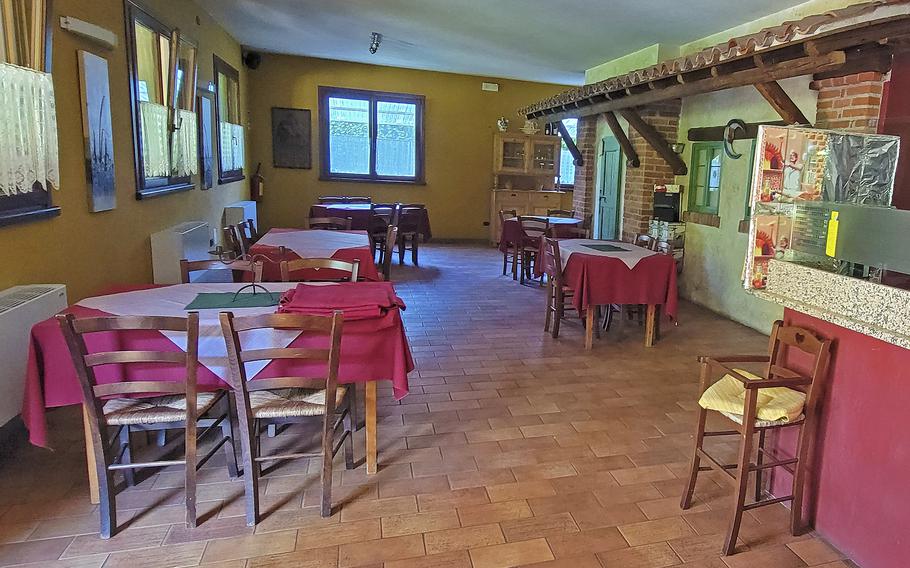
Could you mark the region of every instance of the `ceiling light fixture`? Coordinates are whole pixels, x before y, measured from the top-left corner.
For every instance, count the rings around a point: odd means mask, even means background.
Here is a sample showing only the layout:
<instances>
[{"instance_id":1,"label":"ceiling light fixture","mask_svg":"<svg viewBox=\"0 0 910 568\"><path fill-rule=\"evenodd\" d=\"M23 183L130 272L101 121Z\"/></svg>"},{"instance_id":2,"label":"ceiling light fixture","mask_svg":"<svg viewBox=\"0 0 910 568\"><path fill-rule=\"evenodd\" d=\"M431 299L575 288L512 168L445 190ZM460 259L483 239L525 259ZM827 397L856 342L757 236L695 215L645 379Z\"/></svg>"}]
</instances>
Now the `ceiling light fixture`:
<instances>
[{"instance_id":1,"label":"ceiling light fixture","mask_svg":"<svg viewBox=\"0 0 910 568\"><path fill-rule=\"evenodd\" d=\"M371 54L376 54L378 50L383 38L382 34L376 32L372 32L371 36L371 40L369 50Z\"/></svg>"}]
</instances>

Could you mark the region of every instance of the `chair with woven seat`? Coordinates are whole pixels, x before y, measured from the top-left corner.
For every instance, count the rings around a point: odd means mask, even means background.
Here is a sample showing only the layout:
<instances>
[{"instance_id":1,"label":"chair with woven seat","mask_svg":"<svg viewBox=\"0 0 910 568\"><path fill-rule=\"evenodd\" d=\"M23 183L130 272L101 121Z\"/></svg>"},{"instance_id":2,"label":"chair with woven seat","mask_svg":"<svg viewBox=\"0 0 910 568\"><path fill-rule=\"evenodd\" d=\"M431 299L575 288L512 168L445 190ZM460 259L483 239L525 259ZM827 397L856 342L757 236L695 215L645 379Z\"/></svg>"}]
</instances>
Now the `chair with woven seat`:
<instances>
[{"instance_id":1,"label":"chair with woven seat","mask_svg":"<svg viewBox=\"0 0 910 568\"><path fill-rule=\"evenodd\" d=\"M549 225L547 220L536 217L526 217L518 216L521 242L514 244L514 254L518 258L520 266L520 284L524 283L525 279L532 279L532 268L537 259L540 248L540 239L545 238ZM513 263L513 279L515 279L515 267Z\"/></svg>"},{"instance_id":2,"label":"chair with woven seat","mask_svg":"<svg viewBox=\"0 0 910 568\"><path fill-rule=\"evenodd\" d=\"M513 267L513 273L516 269L516 263L514 243L508 242L500 242L499 244L503 257L502 275L505 276L507 273L508 264L511 260ZM501 209L498 213L501 230L500 239L504 231L506 220L517 219L518 215L516 209Z\"/></svg>"},{"instance_id":3,"label":"chair with woven seat","mask_svg":"<svg viewBox=\"0 0 910 568\"><path fill-rule=\"evenodd\" d=\"M567 308L575 310L570 301L574 295L574 290L565 284L558 241L551 238L546 238L544 244L544 257L542 262L543 272L547 277L547 307L544 331L550 331L552 326L551 336L557 338L559 334L560 324Z\"/></svg>"},{"instance_id":4,"label":"chair with woven seat","mask_svg":"<svg viewBox=\"0 0 910 568\"><path fill-rule=\"evenodd\" d=\"M354 260L350 262L331 258L304 258L306 259L284 260L280 262L281 282L291 282L291 272L310 270L314 274L318 275L320 270L326 269L334 271L333 276L323 278L315 275L296 281L315 282L330 282L345 281L356 282L359 274L359 260ZM285 253L282 249L280 258L285 258ZM344 272L345 276L338 276L336 272Z\"/></svg>"},{"instance_id":5,"label":"chair with woven seat","mask_svg":"<svg viewBox=\"0 0 910 568\"><path fill-rule=\"evenodd\" d=\"M734 552L743 513L758 507L789 501L791 505L791 533L798 536L803 530L804 488L809 457L822 400L821 382L827 368L831 343L829 339L819 339L811 331L777 321L773 326L767 356L698 357L701 367L699 405L694 449L688 481L681 499L681 509L688 509L691 504L699 472L715 469L735 488L733 510L723 550L725 556ZM779 467L792 475L792 495L762 499L762 478L764 471ZM726 464L706 452L704 448L705 437L739 436L739 450L737 463ZM799 428L796 456L790 458L779 455L765 447L767 433L795 427ZM706 424L709 412L723 420L729 429L718 431L706 431ZM762 364L764 376L753 374L732 364ZM755 473L755 492L753 502L746 503L751 473ZM787 365L795 358L809 371L804 373ZM753 450L758 454L752 463ZM756 432L758 436L757 446L754 439Z\"/></svg>"},{"instance_id":6,"label":"chair with woven seat","mask_svg":"<svg viewBox=\"0 0 910 568\"><path fill-rule=\"evenodd\" d=\"M77 318L72 314L57 315L80 384L91 440L100 496L100 535L107 539L117 530L114 471L123 471L127 485L134 485L133 469L183 465L185 470L185 488L186 526L196 527L196 470L224 446L230 474L237 477L236 455L234 451L232 424L226 397L221 393L197 393L196 382L199 327L198 312L189 312L187 317L105 317ZM85 336L116 333L125 341L129 334L142 334L154 331L185 335L186 351L115 350L97 351L89 349ZM167 459L181 438L176 438L162 448L157 459L147 462L134 462L130 435L132 431L184 429L185 458L181 460ZM96 372L108 379L112 370L129 379L128 369L134 364L141 367L136 372L148 377L148 366L181 367L182 380L172 381L139 379L99 383ZM201 458L197 458L197 441L210 432L215 432L219 426L222 437ZM200 421L200 417L215 410L217 405L222 411L211 419ZM111 428L118 431L113 438L107 433ZM197 426L206 427L197 438Z\"/></svg>"},{"instance_id":7,"label":"chair with woven seat","mask_svg":"<svg viewBox=\"0 0 910 568\"><path fill-rule=\"evenodd\" d=\"M371 214L368 226L368 230L374 258L378 255L378 263L382 263L388 229L391 226L397 226L400 212L400 204L396 203L389 204L381 203L371 205Z\"/></svg>"},{"instance_id":8,"label":"chair with woven seat","mask_svg":"<svg viewBox=\"0 0 910 568\"><path fill-rule=\"evenodd\" d=\"M578 239L590 239L590 231L587 229L577 225L550 225L547 231L547 236L551 238Z\"/></svg>"},{"instance_id":9,"label":"chair with woven seat","mask_svg":"<svg viewBox=\"0 0 910 568\"><path fill-rule=\"evenodd\" d=\"M381 272L385 281L391 281L391 267L395 244L397 240L398 226L392 225L388 227L384 245L380 257Z\"/></svg>"},{"instance_id":10,"label":"chair with woven seat","mask_svg":"<svg viewBox=\"0 0 910 568\"><path fill-rule=\"evenodd\" d=\"M253 282L262 282L263 264L261 261L237 260L226 261L216 260L206 260L190 261L186 259L181 259L180 264L181 278L181 282L185 284L191 282L191 273L195 272L213 270L230 270L234 271L234 275L249 276Z\"/></svg>"},{"instance_id":11,"label":"chair with woven seat","mask_svg":"<svg viewBox=\"0 0 910 568\"><path fill-rule=\"evenodd\" d=\"M322 488L321 515L326 518L332 514L332 468L334 455L344 446L346 469L353 469L353 424L351 410L351 389L337 384L343 320L343 313L336 310L332 316L315 316L295 314L270 314L235 318L231 312L222 312L220 317L231 369L230 377L231 393L237 407L242 454L247 526L254 526L260 519L259 494L258 487L262 463L302 458L322 458L321 481ZM262 455L259 440L262 426L306 422L321 416L322 441L320 451L314 453L298 452ZM324 341L325 348L277 348L243 349L241 337L248 332L260 334L265 330L299 331ZM308 373L304 376L290 376L249 380L246 365L255 362L279 360L316 364L325 371Z\"/></svg>"},{"instance_id":12,"label":"chair with woven seat","mask_svg":"<svg viewBox=\"0 0 910 568\"><path fill-rule=\"evenodd\" d=\"M243 243L238 231L236 225L230 225L222 228L222 247L229 257L236 258L246 254L247 250L243 247Z\"/></svg>"},{"instance_id":13,"label":"chair with woven seat","mask_svg":"<svg viewBox=\"0 0 910 568\"><path fill-rule=\"evenodd\" d=\"M352 224L352 220L350 217L346 218L330 217L311 217L308 221L308 229L335 230L351 230Z\"/></svg>"},{"instance_id":14,"label":"chair with woven seat","mask_svg":"<svg viewBox=\"0 0 910 568\"><path fill-rule=\"evenodd\" d=\"M575 210L553 209L547 209L547 217L552 217L575 218Z\"/></svg>"}]
</instances>

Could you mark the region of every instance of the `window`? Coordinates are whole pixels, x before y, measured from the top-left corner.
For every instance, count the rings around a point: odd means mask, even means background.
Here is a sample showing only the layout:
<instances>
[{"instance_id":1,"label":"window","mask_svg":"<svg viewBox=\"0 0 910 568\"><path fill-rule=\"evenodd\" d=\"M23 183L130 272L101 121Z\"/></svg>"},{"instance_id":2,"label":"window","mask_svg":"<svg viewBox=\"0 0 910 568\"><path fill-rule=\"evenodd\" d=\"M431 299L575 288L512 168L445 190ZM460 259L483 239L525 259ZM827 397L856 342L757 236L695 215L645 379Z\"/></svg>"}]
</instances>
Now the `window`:
<instances>
[{"instance_id":1,"label":"window","mask_svg":"<svg viewBox=\"0 0 910 568\"><path fill-rule=\"evenodd\" d=\"M53 23L44 0L33 0L29 2L0 2L0 100L4 101L0 106L0 226L59 215L60 208L52 205L51 189L59 189L58 151L53 82L50 73L50 37Z\"/></svg>"},{"instance_id":2,"label":"window","mask_svg":"<svg viewBox=\"0 0 910 568\"><path fill-rule=\"evenodd\" d=\"M217 139L219 158L219 183L225 183L242 180L244 176L243 172L245 151L244 146L244 130L241 124L239 74L237 70L227 63L214 55L214 64L216 95L216 105Z\"/></svg>"},{"instance_id":3,"label":"window","mask_svg":"<svg viewBox=\"0 0 910 568\"><path fill-rule=\"evenodd\" d=\"M128 4L128 37L130 44L129 72L131 85L137 189L137 199L193 188L192 176L198 173L197 122L195 113L196 47L180 37L179 32L169 29L133 4Z\"/></svg>"},{"instance_id":4,"label":"window","mask_svg":"<svg viewBox=\"0 0 910 568\"><path fill-rule=\"evenodd\" d=\"M560 166L559 183L560 187L567 188L574 188L575 171L574 158L570 152L564 140L561 143ZM577 118L567 118L562 121L562 123L572 139L577 142Z\"/></svg>"},{"instance_id":5,"label":"window","mask_svg":"<svg viewBox=\"0 0 910 568\"><path fill-rule=\"evenodd\" d=\"M721 177L721 169L723 157L723 144L719 142L711 142L707 143L694 143L692 151L692 164L690 177L689 206L689 211L716 215L718 211Z\"/></svg>"},{"instance_id":6,"label":"window","mask_svg":"<svg viewBox=\"0 0 910 568\"><path fill-rule=\"evenodd\" d=\"M423 96L324 87L320 87L321 179L333 180L424 183L423 111L425 100Z\"/></svg>"}]
</instances>

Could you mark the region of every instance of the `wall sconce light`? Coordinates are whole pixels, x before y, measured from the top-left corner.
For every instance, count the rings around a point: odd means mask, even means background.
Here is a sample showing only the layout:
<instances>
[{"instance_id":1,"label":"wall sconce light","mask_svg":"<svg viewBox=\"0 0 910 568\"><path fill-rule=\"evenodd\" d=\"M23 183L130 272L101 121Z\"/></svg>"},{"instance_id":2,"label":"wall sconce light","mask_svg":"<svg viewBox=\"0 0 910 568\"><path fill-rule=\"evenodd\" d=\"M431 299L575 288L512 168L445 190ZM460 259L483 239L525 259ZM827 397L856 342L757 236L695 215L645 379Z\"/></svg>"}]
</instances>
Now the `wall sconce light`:
<instances>
[{"instance_id":1,"label":"wall sconce light","mask_svg":"<svg viewBox=\"0 0 910 568\"><path fill-rule=\"evenodd\" d=\"M376 54L382 41L383 35L377 32L372 32L371 36L371 40L369 50L370 54Z\"/></svg>"},{"instance_id":2,"label":"wall sconce light","mask_svg":"<svg viewBox=\"0 0 910 568\"><path fill-rule=\"evenodd\" d=\"M678 154L682 154L685 148L685 143L672 143L674 144L670 144L670 148L674 153Z\"/></svg>"}]
</instances>

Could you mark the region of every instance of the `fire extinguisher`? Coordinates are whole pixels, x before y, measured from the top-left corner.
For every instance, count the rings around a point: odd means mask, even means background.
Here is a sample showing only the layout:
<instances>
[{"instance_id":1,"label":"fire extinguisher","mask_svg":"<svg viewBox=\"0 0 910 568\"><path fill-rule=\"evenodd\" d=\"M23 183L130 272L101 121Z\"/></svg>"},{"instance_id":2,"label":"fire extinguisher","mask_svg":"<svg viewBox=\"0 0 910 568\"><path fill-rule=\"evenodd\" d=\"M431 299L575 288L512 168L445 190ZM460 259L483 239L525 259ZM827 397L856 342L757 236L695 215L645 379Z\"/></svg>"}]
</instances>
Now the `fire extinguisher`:
<instances>
[{"instance_id":1,"label":"fire extinguisher","mask_svg":"<svg viewBox=\"0 0 910 568\"><path fill-rule=\"evenodd\" d=\"M260 202L262 199L264 184L264 177L260 174L261 166L261 162L257 164L257 168L254 174L250 178L250 199L256 202Z\"/></svg>"}]
</instances>

